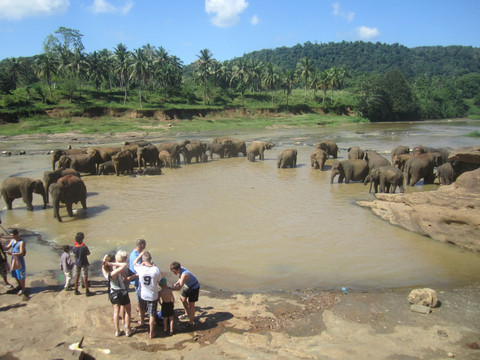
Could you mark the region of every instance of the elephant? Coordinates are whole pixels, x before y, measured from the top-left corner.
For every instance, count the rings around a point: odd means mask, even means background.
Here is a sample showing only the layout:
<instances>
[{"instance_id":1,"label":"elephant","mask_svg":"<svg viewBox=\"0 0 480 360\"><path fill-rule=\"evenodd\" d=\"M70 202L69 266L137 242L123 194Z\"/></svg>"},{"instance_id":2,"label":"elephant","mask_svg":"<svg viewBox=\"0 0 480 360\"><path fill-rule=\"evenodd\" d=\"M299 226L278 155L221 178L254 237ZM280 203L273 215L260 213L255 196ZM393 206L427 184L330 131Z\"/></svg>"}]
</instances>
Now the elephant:
<instances>
[{"instance_id":1,"label":"elephant","mask_svg":"<svg viewBox=\"0 0 480 360\"><path fill-rule=\"evenodd\" d=\"M413 155L409 154L398 154L393 156L392 165L397 167L401 170L403 171L407 160L413 157Z\"/></svg>"},{"instance_id":2,"label":"elephant","mask_svg":"<svg viewBox=\"0 0 480 360\"><path fill-rule=\"evenodd\" d=\"M113 164L112 160L105 162L98 165L98 170L97 174L100 175L106 175L115 173L115 168Z\"/></svg>"},{"instance_id":3,"label":"elephant","mask_svg":"<svg viewBox=\"0 0 480 360\"><path fill-rule=\"evenodd\" d=\"M242 153L243 156L247 156L247 149L245 141L240 139L236 139L229 137L219 137L214 139L213 139L212 143L218 143L222 144L226 146L226 150L225 155L227 157L238 157L239 153Z\"/></svg>"},{"instance_id":4,"label":"elephant","mask_svg":"<svg viewBox=\"0 0 480 360\"><path fill-rule=\"evenodd\" d=\"M114 166L115 172L117 176L124 173L130 174L133 172L134 166L134 155L129 151L123 151L123 150L113 156L112 157L112 162Z\"/></svg>"},{"instance_id":5,"label":"elephant","mask_svg":"<svg viewBox=\"0 0 480 360\"><path fill-rule=\"evenodd\" d=\"M410 153L410 149L409 146L399 145L400 146L396 146L393 150L392 148L391 155L392 163L394 163L394 157L397 155L408 154Z\"/></svg>"},{"instance_id":6,"label":"elephant","mask_svg":"<svg viewBox=\"0 0 480 360\"><path fill-rule=\"evenodd\" d=\"M158 155L159 157L159 152L158 148L154 145L145 145L147 146L139 147L137 150L137 156L138 166L141 170L143 164L144 167L146 167L147 163L151 166L157 166L159 160Z\"/></svg>"},{"instance_id":7,"label":"elephant","mask_svg":"<svg viewBox=\"0 0 480 360\"><path fill-rule=\"evenodd\" d=\"M447 162L437 167L437 176L441 185L450 185L455 179L455 175L456 175L453 167L451 163Z\"/></svg>"},{"instance_id":8,"label":"elephant","mask_svg":"<svg viewBox=\"0 0 480 360\"><path fill-rule=\"evenodd\" d=\"M297 157L297 150L295 149L286 149L279 153L277 160L277 168L285 168L289 167L292 168L296 167Z\"/></svg>"},{"instance_id":9,"label":"elephant","mask_svg":"<svg viewBox=\"0 0 480 360\"><path fill-rule=\"evenodd\" d=\"M41 195L43 199L43 209L46 209L47 205L47 198L44 185L41 180L21 177L9 177L3 181L1 188L1 193L7 205L7 210L12 210L13 199L22 198L24 203L27 205L27 211L33 211L34 209L32 204L33 198L33 193Z\"/></svg>"},{"instance_id":10,"label":"elephant","mask_svg":"<svg viewBox=\"0 0 480 360\"><path fill-rule=\"evenodd\" d=\"M332 140L322 140L316 144L316 148L321 149L326 151L329 156L331 155L334 159L336 159L338 154L338 147L336 143Z\"/></svg>"},{"instance_id":11,"label":"elephant","mask_svg":"<svg viewBox=\"0 0 480 360\"><path fill-rule=\"evenodd\" d=\"M391 165L390 161L385 158L374 151L368 150L365 153L365 157L363 158L367 161L370 172L373 168L378 168L376 167Z\"/></svg>"},{"instance_id":12,"label":"elephant","mask_svg":"<svg viewBox=\"0 0 480 360\"><path fill-rule=\"evenodd\" d=\"M128 141L124 142L124 145L136 145L140 147L144 147L150 145L154 145L150 142L142 139L143 140Z\"/></svg>"},{"instance_id":13,"label":"elephant","mask_svg":"<svg viewBox=\"0 0 480 360\"><path fill-rule=\"evenodd\" d=\"M97 171L96 163L94 158L87 154L78 154L74 155L64 155L60 158L58 163L59 169L64 168L71 168L79 172L84 173L89 173L92 175L96 175Z\"/></svg>"},{"instance_id":14,"label":"elephant","mask_svg":"<svg viewBox=\"0 0 480 360\"><path fill-rule=\"evenodd\" d=\"M207 144L201 141L197 140L194 140L187 144L186 144L183 151L184 161L185 164L191 164L192 158L195 157L197 163L200 161L203 154L206 153L207 148Z\"/></svg>"},{"instance_id":15,"label":"elephant","mask_svg":"<svg viewBox=\"0 0 480 360\"><path fill-rule=\"evenodd\" d=\"M87 195L87 189L82 179L72 175L67 175L57 180L58 181L50 186L50 191L54 212L54 216L59 222L63 222L59 212L60 203L65 203L69 217L73 217L72 205L75 203L81 202L83 209L87 209L86 201Z\"/></svg>"},{"instance_id":16,"label":"elephant","mask_svg":"<svg viewBox=\"0 0 480 360\"><path fill-rule=\"evenodd\" d=\"M311 162L311 166L315 169L319 169L323 170L324 168L325 163L328 158L328 154L324 150L320 149L314 149L310 156Z\"/></svg>"},{"instance_id":17,"label":"elephant","mask_svg":"<svg viewBox=\"0 0 480 360\"><path fill-rule=\"evenodd\" d=\"M382 193L386 192L395 193L398 186L400 193L404 193L404 175L402 171L396 167L388 165L375 168L371 170L369 175L368 175L370 183L369 194L374 186L374 193L377 193L379 191Z\"/></svg>"},{"instance_id":18,"label":"elephant","mask_svg":"<svg viewBox=\"0 0 480 360\"><path fill-rule=\"evenodd\" d=\"M160 166L156 165L154 166L150 166L138 169L137 171L137 175L162 175L163 173Z\"/></svg>"},{"instance_id":19,"label":"elephant","mask_svg":"<svg viewBox=\"0 0 480 360\"><path fill-rule=\"evenodd\" d=\"M229 153L231 153L231 148L229 152L228 148L234 147L230 140L225 140L225 142L219 143L213 142L207 145L207 150L210 154L210 158L213 159L213 155L214 153L219 155L221 157L219 158L223 158Z\"/></svg>"},{"instance_id":20,"label":"elephant","mask_svg":"<svg viewBox=\"0 0 480 360\"><path fill-rule=\"evenodd\" d=\"M330 183L333 184L334 178L339 174L338 183L342 183L344 179L347 185L351 181L364 181L368 174L369 170L368 165L366 161L361 159L355 160L343 160L341 161L335 160L332 166L330 179Z\"/></svg>"},{"instance_id":21,"label":"elephant","mask_svg":"<svg viewBox=\"0 0 480 360\"><path fill-rule=\"evenodd\" d=\"M131 153L134 159L138 158L137 157L137 151L139 147L137 144L132 144L134 143L126 145L125 145L121 147L121 151L126 151Z\"/></svg>"},{"instance_id":22,"label":"elephant","mask_svg":"<svg viewBox=\"0 0 480 360\"><path fill-rule=\"evenodd\" d=\"M111 161L112 156L119 152L121 150L120 147L102 147L94 148L92 147L87 149L87 153L95 159L95 162L97 166L97 174L99 169L99 165L106 162Z\"/></svg>"},{"instance_id":23,"label":"elephant","mask_svg":"<svg viewBox=\"0 0 480 360\"><path fill-rule=\"evenodd\" d=\"M436 155L435 153L427 153L429 152L414 156L410 159L406 161L404 171L406 175L406 184L410 186L414 186L422 177L424 180L424 184L433 184L435 179L433 171L437 161L441 161L441 157Z\"/></svg>"},{"instance_id":24,"label":"elephant","mask_svg":"<svg viewBox=\"0 0 480 360\"><path fill-rule=\"evenodd\" d=\"M425 146L421 145L419 145L413 148L412 152L413 155L418 155L423 154L429 152L429 148Z\"/></svg>"},{"instance_id":25,"label":"elephant","mask_svg":"<svg viewBox=\"0 0 480 360\"><path fill-rule=\"evenodd\" d=\"M166 150L162 150L159 154L159 159L160 165L162 165L165 167L169 167L171 170L173 167L174 160L172 155Z\"/></svg>"},{"instance_id":26,"label":"elephant","mask_svg":"<svg viewBox=\"0 0 480 360\"><path fill-rule=\"evenodd\" d=\"M47 204L49 201L49 191L50 185L54 183L60 178L67 175L72 175L76 176L80 178L81 177L79 172L73 169L69 168L62 168L64 169L60 169L52 171L46 171L45 170L43 179L47 200Z\"/></svg>"},{"instance_id":27,"label":"elephant","mask_svg":"<svg viewBox=\"0 0 480 360\"><path fill-rule=\"evenodd\" d=\"M52 151L51 156L52 166L52 170L55 170L55 166L56 162L60 159L62 155L73 155L84 154L88 153L85 150L81 149L68 149L64 150L60 149L56 149Z\"/></svg>"},{"instance_id":28,"label":"elephant","mask_svg":"<svg viewBox=\"0 0 480 360\"><path fill-rule=\"evenodd\" d=\"M180 153L182 153L185 147L185 145L191 142L188 140L184 140L179 143L172 142L168 142L162 143L157 146L160 154L161 150L165 150L169 152L172 156L173 161L174 161L173 165L180 165Z\"/></svg>"},{"instance_id":29,"label":"elephant","mask_svg":"<svg viewBox=\"0 0 480 360\"><path fill-rule=\"evenodd\" d=\"M351 160L363 159L365 154L364 153L364 152L361 148L357 146L353 146L348 149L348 159Z\"/></svg>"},{"instance_id":30,"label":"elephant","mask_svg":"<svg viewBox=\"0 0 480 360\"><path fill-rule=\"evenodd\" d=\"M269 142L259 141L253 141L248 147L246 151L247 151L247 159L250 161L254 162L256 157L257 157L258 155L260 160L264 160L264 151L272 149L274 146L274 144Z\"/></svg>"}]
</instances>

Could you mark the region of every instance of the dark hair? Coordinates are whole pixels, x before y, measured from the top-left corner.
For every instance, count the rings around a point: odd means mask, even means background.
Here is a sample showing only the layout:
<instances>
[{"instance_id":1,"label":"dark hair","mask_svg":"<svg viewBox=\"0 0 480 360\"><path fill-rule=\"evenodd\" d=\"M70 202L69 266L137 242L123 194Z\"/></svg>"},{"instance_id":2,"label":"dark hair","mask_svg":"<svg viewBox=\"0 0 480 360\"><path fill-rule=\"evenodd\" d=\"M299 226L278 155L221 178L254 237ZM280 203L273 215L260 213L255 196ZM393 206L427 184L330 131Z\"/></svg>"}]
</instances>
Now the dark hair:
<instances>
[{"instance_id":1,"label":"dark hair","mask_svg":"<svg viewBox=\"0 0 480 360\"><path fill-rule=\"evenodd\" d=\"M13 229L11 233L13 235L18 235L19 233L18 229Z\"/></svg>"},{"instance_id":2,"label":"dark hair","mask_svg":"<svg viewBox=\"0 0 480 360\"><path fill-rule=\"evenodd\" d=\"M142 245L146 246L146 241L143 239L138 239L136 242L136 246L138 247Z\"/></svg>"},{"instance_id":3,"label":"dark hair","mask_svg":"<svg viewBox=\"0 0 480 360\"><path fill-rule=\"evenodd\" d=\"M175 261L176 262L172 262L171 267L172 268L175 270L179 270L181 268L181 264L180 263Z\"/></svg>"},{"instance_id":4,"label":"dark hair","mask_svg":"<svg viewBox=\"0 0 480 360\"><path fill-rule=\"evenodd\" d=\"M68 245L64 245L63 247L63 251L67 252L68 251L70 250L70 246Z\"/></svg>"},{"instance_id":5,"label":"dark hair","mask_svg":"<svg viewBox=\"0 0 480 360\"><path fill-rule=\"evenodd\" d=\"M78 232L76 235L75 240L77 243L81 243L83 241L84 237L84 233L82 232Z\"/></svg>"}]
</instances>

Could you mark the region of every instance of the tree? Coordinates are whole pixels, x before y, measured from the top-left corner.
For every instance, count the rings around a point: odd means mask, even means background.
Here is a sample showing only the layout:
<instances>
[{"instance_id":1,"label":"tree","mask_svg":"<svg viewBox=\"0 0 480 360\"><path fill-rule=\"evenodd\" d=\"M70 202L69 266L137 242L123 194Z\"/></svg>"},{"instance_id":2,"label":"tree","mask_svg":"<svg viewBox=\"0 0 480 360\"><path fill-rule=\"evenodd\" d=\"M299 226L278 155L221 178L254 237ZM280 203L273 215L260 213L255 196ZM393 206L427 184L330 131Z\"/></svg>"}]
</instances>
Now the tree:
<instances>
[{"instance_id":1,"label":"tree","mask_svg":"<svg viewBox=\"0 0 480 360\"><path fill-rule=\"evenodd\" d=\"M127 94L128 94L129 74L129 68L130 64L129 53L126 46L120 42L114 50L115 61L114 70L115 68L115 73L119 75L120 79L120 86L124 86L125 91L124 94L124 105L126 104Z\"/></svg>"},{"instance_id":2,"label":"tree","mask_svg":"<svg viewBox=\"0 0 480 360\"><path fill-rule=\"evenodd\" d=\"M279 76L273 64L274 63L267 63L264 72L263 77L263 81L264 85L266 88L271 90L271 94L272 106L273 108L274 102L274 91L279 81Z\"/></svg>"},{"instance_id":3,"label":"tree","mask_svg":"<svg viewBox=\"0 0 480 360\"><path fill-rule=\"evenodd\" d=\"M308 84L309 86L309 81L313 71L314 71L314 65L312 61L307 57L301 59L297 65L297 68L299 75L300 78L303 79L305 92L304 96L304 100L306 103L307 89Z\"/></svg>"},{"instance_id":4,"label":"tree","mask_svg":"<svg viewBox=\"0 0 480 360\"><path fill-rule=\"evenodd\" d=\"M212 54L209 49L202 49L197 57L198 58L195 62L197 69L197 77L201 80L203 87L203 104L206 105L207 84L210 74L210 69L213 64L214 59L212 58Z\"/></svg>"},{"instance_id":5,"label":"tree","mask_svg":"<svg viewBox=\"0 0 480 360\"><path fill-rule=\"evenodd\" d=\"M50 97L53 99L52 86L52 77L56 74L57 70L57 63L55 57L50 53L44 53L39 55L36 61L35 61L37 77L45 79L49 88Z\"/></svg>"},{"instance_id":6,"label":"tree","mask_svg":"<svg viewBox=\"0 0 480 360\"><path fill-rule=\"evenodd\" d=\"M9 75L11 82L14 86L15 90L19 84L21 75L23 72L23 68L21 59L17 58L7 58L5 61L5 66L6 64L5 70L8 75Z\"/></svg>"},{"instance_id":7,"label":"tree","mask_svg":"<svg viewBox=\"0 0 480 360\"><path fill-rule=\"evenodd\" d=\"M295 71L292 69L288 69L290 70L285 70L282 75L282 77L281 84L284 91L284 94L286 94L286 104L288 107L289 103L289 96L291 93L293 85L295 81Z\"/></svg>"},{"instance_id":8,"label":"tree","mask_svg":"<svg viewBox=\"0 0 480 360\"><path fill-rule=\"evenodd\" d=\"M135 80L138 86L139 90L139 98L140 106L142 109L142 85L145 84L150 73L149 69L149 65L147 59L143 50L141 49L135 49L132 55L132 58L130 78Z\"/></svg>"}]
</instances>

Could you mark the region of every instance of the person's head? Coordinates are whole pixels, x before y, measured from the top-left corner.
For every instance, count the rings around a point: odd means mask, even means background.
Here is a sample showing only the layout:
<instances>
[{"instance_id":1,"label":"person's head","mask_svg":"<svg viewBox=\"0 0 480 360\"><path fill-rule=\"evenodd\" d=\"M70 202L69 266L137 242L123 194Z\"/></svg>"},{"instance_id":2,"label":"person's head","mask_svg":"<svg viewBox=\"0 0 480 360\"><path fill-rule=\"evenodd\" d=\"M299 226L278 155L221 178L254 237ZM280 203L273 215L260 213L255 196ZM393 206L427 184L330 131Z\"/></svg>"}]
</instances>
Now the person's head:
<instances>
[{"instance_id":1,"label":"person's head","mask_svg":"<svg viewBox=\"0 0 480 360\"><path fill-rule=\"evenodd\" d=\"M146 241L143 239L138 239L136 242L136 247L137 251L142 252L146 247Z\"/></svg>"},{"instance_id":2,"label":"person's head","mask_svg":"<svg viewBox=\"0 0 480 360\"><path fill-rule=\"evenodd\" d=\"M17 238L19 234L19 233L18 229L13 229L11 233L11 236L15 238Z\"/></svg>"},{"instance_id":3,"label":"person's head","mask_svg":"<svg viewBox=\"0 0 480 360\"><path fill-rule=\"evenodd\" d=\"M112 271L113 270L112 266L107 263L115 262L114 261L114 256L111 254L106 254L103 259L102 264L103 269L108 273Z\"/></svg>"},{"instance_id":4,"label":"person's head","mask_svg":"<svg viewBox=\"0 0 480 360\"><path fill-rule=\"evenodd\" d=\"M180 272L181 268L181 264L178 262L172 262L170 266L170 270L176 275Z\"/></svg>"},{"instance_id":5,"label":"person's head","mask_svg":"<svg viewBox=\"0 0 480 360\"><path fill-rule=\"evenodd\" d=\"M118 250L115 256L115 261L118 262L126 262L127 256L127 255L126 251L122 250Z\"/></svg>"},{"instance_id":6,"label":"person's head","mask_svg":"<svg viewBox=\"0 0 480 360\"><path fill-rule=\"evenodd\" d=\"M64 245L63 250L63 251L67 253L70 252L70 246L68 245Z\"/></svg>"},{"instance_id":7,"label":"person's head","mask_svg":"<svg viewBox=\"0 0 480 360\"><path fill-rule=\"evenodd\" d=\"M160 286L162 287L166 287L167 285L167 279L163 277L160 281Z\"/></svg>"},{"instance_id":8,"label":"person's head","mask_svg":"<svg viewBox=\"0 0 480 360\"><path fill-rule=\"evenodd\" d=\"M83 242L84 238L84 234L83 232L79 232L76 234L75 241L79 244L81 244Z\"/></svg>"},{"instance_id":9,"label":"person's head","mask_svg":"<svg viewBox=\"0 0 480 360\"><path fill-rule=\"evenodd\" d=\"M142 261L144 262L151 263L152 258L149 252L147 251L148 252L144 252L142 256Z\"/></svg>"}]
</instances>

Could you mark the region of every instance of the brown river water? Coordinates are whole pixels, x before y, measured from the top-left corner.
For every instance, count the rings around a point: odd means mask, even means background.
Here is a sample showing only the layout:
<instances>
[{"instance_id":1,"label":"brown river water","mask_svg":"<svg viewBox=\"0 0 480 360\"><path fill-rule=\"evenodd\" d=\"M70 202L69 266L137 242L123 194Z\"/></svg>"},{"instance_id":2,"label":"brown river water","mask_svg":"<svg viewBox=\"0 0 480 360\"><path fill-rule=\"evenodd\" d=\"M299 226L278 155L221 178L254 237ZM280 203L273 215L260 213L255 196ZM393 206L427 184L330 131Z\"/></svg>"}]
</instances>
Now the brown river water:
<instances>
[{"instance_id":1,"label":"brown river water","mask_svg":"<svg viewBox=\"0 0 480 360\"><path fill-rule=\"evenodd\" d=\"M54 219L51 205L43 211L41 197L34 194L34 211L29 213L21 199L14 200L14 210L8 212L2 199L0 214L4 226L33 230L46 242L28 240L27 270L30 274L52 270L58 272L59 254L45 243L72 244L76 231L84 231L91 254L92 270L98 273L99 262L105 253L121 249L131 252L137 238L144 238L155 262L163 272L168 272L170 262L176 260L196 274L205 289L241 291L282 291L309 288L335 288L373 289L412 286L449 286L480 281L480 255L404 230L378 218L369 211L356 205L356 201L372 199L367 187L360 183L342 184L329 184L330 171L313 170L310 166L310 155L317 141L328 138L336 141L340 149L339 158L346 158L348 148L354 145L375 150L390 158L390 150L397 145L444 147L456 147L480 144L479 139L461 136L479 128L480 122L456 120L437 122L348 125L314 129L270 129L251 132L188 134L155 139L154 143L170 140L199 139L209 142L213 137L227 135L246 140L247 145L254 140L267 140L275 143L275 147L265 153L265 161L250 162L244 157L220 159L216 155L212 161L165 170L162 176L83 176L88 192L86 212L77 203L77 215L70 219L62 207L63 224ZM13 156L0 156L0 182L11 175L43 179L43 172L51 169L49 149L67 147L68 142L5 139L0 142L0 151L12 151ZM297 168L292 169L276 169L276 157L281 150L294 147L298 150ZM406 192L435 190L437 186L420 183ZM96 145L71 140L74 147ZM14 155L25 149L28 155ZM103 140L101 146L107 145L109 140Z\"/></svg>"}]
</instances>

